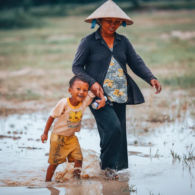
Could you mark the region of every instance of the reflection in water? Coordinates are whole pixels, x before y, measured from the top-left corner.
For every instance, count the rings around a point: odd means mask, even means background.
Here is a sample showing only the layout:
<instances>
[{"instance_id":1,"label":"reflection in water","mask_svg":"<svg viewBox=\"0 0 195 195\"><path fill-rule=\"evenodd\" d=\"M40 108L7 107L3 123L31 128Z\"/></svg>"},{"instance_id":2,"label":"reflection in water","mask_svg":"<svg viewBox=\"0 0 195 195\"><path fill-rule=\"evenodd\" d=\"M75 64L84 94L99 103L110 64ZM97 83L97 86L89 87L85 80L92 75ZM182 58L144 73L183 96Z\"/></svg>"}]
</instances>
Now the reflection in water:
<instances>
[{"instance_id":1,"label":"reflection in water","mask_svg":"<svg viewBox=\"0 0 195 195\"><path fill-rule=\"evenodd\" d=\"M49 195L59 195L60 193L61 192L57 189L53 187L47 187L47 189L52 193Z\"/></svg>"},{"instance_id":2,"label":"reflection in water","mask_svg":"<svg viewBox=\"0 0 195 195\"><path fill-rule=\"evenodd\" d=\"M136 189L132 187L129 187L128 182L129 181L124 182L116 181L94 180L88 181L90 180L78 180L80 181L75 182L77 181L72 182L72 184L68 183L64 183L65 188L59 187L47 187L51 194L49 195L58 195L64 193L61 191L65 191L64 194L65 195L114 195L118 194L117 195L123 194L121 195L130 195L131 192L136 192Z\"/></svg>"},{"instance_id":3,"label":"reflection in water","mask_svg":"<svg viewBox=\"0 0 195 195\"><path fill-rule=\"evenodd\" d=\"M82 180L77 182L72 186L68 187L67 185L66 190L66 194L69 195L78 195L76 194L83 195L92 194L97 195L101 195L102 193L102 187L101 182L97 181L82 181Z\"/></svg>"},{"instance_id":4,"label":"reflection in water","mask_svg":"<svg viewBox=\"0 0 195 195\"><path fill-rule=\"evenodd\" d=\"M110 181L108 182L103 182L102 185L103 186L102 193L103 195L107 195L111 194L113 195L115 194L130 195L130 193L132 190L133 189L129 186L128 181L122 181L124 182L116 181Z\"/></svg>"}]
</instances>

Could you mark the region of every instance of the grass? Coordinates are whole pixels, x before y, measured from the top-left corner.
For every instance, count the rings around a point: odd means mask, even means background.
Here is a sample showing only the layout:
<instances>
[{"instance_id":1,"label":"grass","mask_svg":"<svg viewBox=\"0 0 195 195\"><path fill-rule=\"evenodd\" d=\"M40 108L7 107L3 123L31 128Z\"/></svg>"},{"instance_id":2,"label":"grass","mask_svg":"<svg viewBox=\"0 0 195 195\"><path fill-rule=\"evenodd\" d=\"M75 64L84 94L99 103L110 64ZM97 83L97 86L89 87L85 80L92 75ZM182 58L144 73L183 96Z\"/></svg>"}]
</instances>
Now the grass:
<instances>
[{"instance_id":1,"label":"grass","mask_svg":"<svg viewBox=\"0 0 195 195\"><path fill-rule=\"evenodd\" d=\"M195 81L194 72L191 74L179 76L175 76L170 78L163 78L162 81L163 85L168 86L179 88L183 88L184 89L188 88L195 87Z\"/></svg>"},{"instance_id":2,"label":"grass","mask_svg":"<svg viewBox=\"0 0 195 195\"><path fill-rule=\"evenodd\" d=\"M178 160L180 162L182 158L181 156L176 153L172 150L170 151L171 153L171 155L174 161Z\"/></svg>"},{"instance_id":3,"label":"grass","mask_svg":"<svg viewBox=\"0 0 195 195\"><path fill-rule=\"evenodd\" d=\"M9 99L11 101L15 99L23 101L25 95L27 100L38 100L44 97L51 99L57 99L62 96L67 89L69 79L72 75L71 70L72 63L76 50L81 39L86 35L92 32L89 24L83 22L86 17L88 12L95 8L97 4L90 4L86 6L68 5L74 9L68 9L70 13L60 15L54 14L49 15L48 11L52 7L41 7L30 10L29 16L38 18L41 25L33 25L29 28L12 28L11 30L5 29L0 29L0 82L2 87L0 89L1 98ZM168 87L190 89L195 87L195 78L194 80L195 70L194 66L195 58L195 49L194 45L195 41L193 34L195 31L195 22L191 16L195 14L195 10L155 11L148 10L143 11L132 11L127 14L134 19L135 24L129 27L123 28L119 28L118 32L127 36L131 41L137 52L141 56L152 71L163 84L163 88ZM173 31L178 31L182 34L188 32L192 34L188 39L173 36ZM139 79L130 71L132 76L141 87L148 87L147 84ZM15 9L15 13L7 13L12 19L17 12ZM19 13L25 17L25 13L20 10ZM123 8L125 4L121 4ZM0 16L0 20L4 15ZM26 74L24 70L28 70Z\"/></svg>"},{"instance_id":4,"label":"grass","mask_svg":"<svg viewBox=\"0 0 195 195\"><path fill-rule=\"evenodd\" d=\"M183 167L187 167L191 173L191 169L194 167L195 159L194 149L192 145L190 145L188 149L187 147L187 151L186 154L180 155L176 153L172 150L171 149L171 153L173 160L173 162L177 162L176 161L182 162L183 166Z\"/></svg>"},{"instance_id":5,"label":"grass","mask_svg":"<svg viewBox=\"0 0 195 195\"><path fill-rule=\"evenodd\" d=\"M44 97L40 96L40 94L36 93L37 92L30 90L32 89L28 89L26 90L22 93L16 94L18 93L11 93L6 96L6 99L9 100L15 99L16 100L22 101L37 100ZM1 97L1 93L0 95Z\"/></svg>"},{"instance_id":6,"label":"grass","mask_svg":"<svg viewBox=\"0 0 195 195\"><path fill-rule=\"evenodd\" d=\"M153 8L151 7L158 9L168 10L172 9L170 10L188 9L194 9L195 7L195 2L191 1L180 1L176 0L178 1L153 1L145 3L142 6L145 8L149 8L147 7Z\"/></svg>"}]
</instances>

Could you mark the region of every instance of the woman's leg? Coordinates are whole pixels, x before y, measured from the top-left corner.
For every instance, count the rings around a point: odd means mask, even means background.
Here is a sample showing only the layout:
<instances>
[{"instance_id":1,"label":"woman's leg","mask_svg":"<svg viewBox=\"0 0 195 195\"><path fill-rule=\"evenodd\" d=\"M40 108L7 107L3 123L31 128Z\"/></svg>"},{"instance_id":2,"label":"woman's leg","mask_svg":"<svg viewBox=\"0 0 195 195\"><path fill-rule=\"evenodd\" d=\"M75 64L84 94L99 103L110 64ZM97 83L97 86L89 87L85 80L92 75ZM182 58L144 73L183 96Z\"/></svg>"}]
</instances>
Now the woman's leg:
<instances>
[{"instance_id":1,"label":"woman's leg","mask_svg":"<svg viewBox=\"0 0 195 195\"><path fill-rule=\"evenodd\" d=\"M126 127L126 105L124 104L113 103L113 107L120 121L121 127L121 137L119 149L119 154L118 165L118 169L116 170L120 170L123 169L128 168L128 159L127 144Z\"/></svg>"},{"instance_id":2,"label":"woman's leg","mask_svg":"<svg viewBox=\"0 0 195 195\"><path fill-rule=\"evenodd\" d=\"M113 107L114 106L107 105L106 106L98 110L93 110L95 109L90 108L96 120L97 125L100 136L100 141L101 153L100 157L101 161L101 167L103 170L107 168L114 169L118 170L118 154L120 150L121 134L121 124L119 119Z\"/></svg>"}]
</instances>

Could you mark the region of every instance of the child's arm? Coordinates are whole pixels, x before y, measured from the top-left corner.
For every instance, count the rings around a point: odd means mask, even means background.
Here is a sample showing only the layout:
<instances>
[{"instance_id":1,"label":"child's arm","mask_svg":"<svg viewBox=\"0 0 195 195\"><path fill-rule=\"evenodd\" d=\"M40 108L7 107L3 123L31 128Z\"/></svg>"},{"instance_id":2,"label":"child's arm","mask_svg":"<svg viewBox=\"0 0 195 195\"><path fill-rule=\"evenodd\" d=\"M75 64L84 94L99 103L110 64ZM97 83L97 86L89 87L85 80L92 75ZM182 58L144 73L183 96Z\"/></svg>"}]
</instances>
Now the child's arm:
<instances>
[{"instance_id":1,"label":"child's arm","mask_svg":"<svg viewBox=\"0 0 195 195\"><path fill-rule=\"evenodd\" d=\"M55 118L54 118L50 116L47 121L46 124L44 131L44 132L41 136L41 140L43 144L44 142L44 141L48 139L48 132Z\"/></svg>"},{"instance_id":2,"label":"child's arm","mask_svg":"<svg viewBox=\"0 0 195 195\"><path fill-rule=\"evenodd\" d=\"M88 106L92 103L94 98L95 98L95 96L93 92L89 91L88 94L88 95L85 100L87 106ZM105 96L99 98L102 98L101 99L99 99L95 100L99 105L102 100L100 100L103 99L104 102L101 106L100 108L100 104L97 109L99 109L103 106L105 106L105 102L106 102Z\"/></svg>"},{"instance_id":3,"label":"child's arm","mask_svg":"<svg viewBox=\"0 0 195 195\"><path fill-rule=\"evenodd\" d=\"M87 96L84 101L87 107L88 106L92 103L92 102L95 97L95 95L90 91L89 91Z\"/></svg>"}]
</instances>

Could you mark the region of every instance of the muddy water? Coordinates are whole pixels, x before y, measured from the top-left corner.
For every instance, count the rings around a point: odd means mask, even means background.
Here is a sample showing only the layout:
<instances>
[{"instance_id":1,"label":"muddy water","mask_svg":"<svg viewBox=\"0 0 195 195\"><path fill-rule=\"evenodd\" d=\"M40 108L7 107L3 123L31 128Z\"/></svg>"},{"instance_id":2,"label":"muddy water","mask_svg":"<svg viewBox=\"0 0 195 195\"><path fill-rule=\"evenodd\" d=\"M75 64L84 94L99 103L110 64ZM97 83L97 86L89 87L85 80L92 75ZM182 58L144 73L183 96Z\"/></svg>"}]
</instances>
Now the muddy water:
<instances>
[{"instance_id":1,"label":"muddy water","mask_svg":"<svg viewBox=\"0 0 195 195\"><path fill-rule=\"evenodd\" d=\"M72 166L65 163L59 166L56 171L56 178L59 182L53 181L46 184L44 181L47 165L49 142L42 144L40 140L40 136L42 132L48 115L44 113L37 113L21 115L11 115L5 118L0 117L0 194L4 195L11 194L45 194L91 194L95 195L104 194L123 194L154 195L162 194L171 195L175 194L180 195L195 195L195 120L187 111L184 117L176 119L172 122L165 122L153 130L142 133L132 130L132 126L128 125L128 141L129 169L119 172L120 181L109 181L105 180L99 168L99 163L98 159L99 153L99 137L93 119L90 129L85 125L78 135L84 156L83 171L82 176L88 175L90 178L84 178L79 181L72 179L71 174ZM84 120L91 120L92 116L89 113L85 115ZM62 174L66 171L66 175Z\"/></svg>"}]
</instances>

